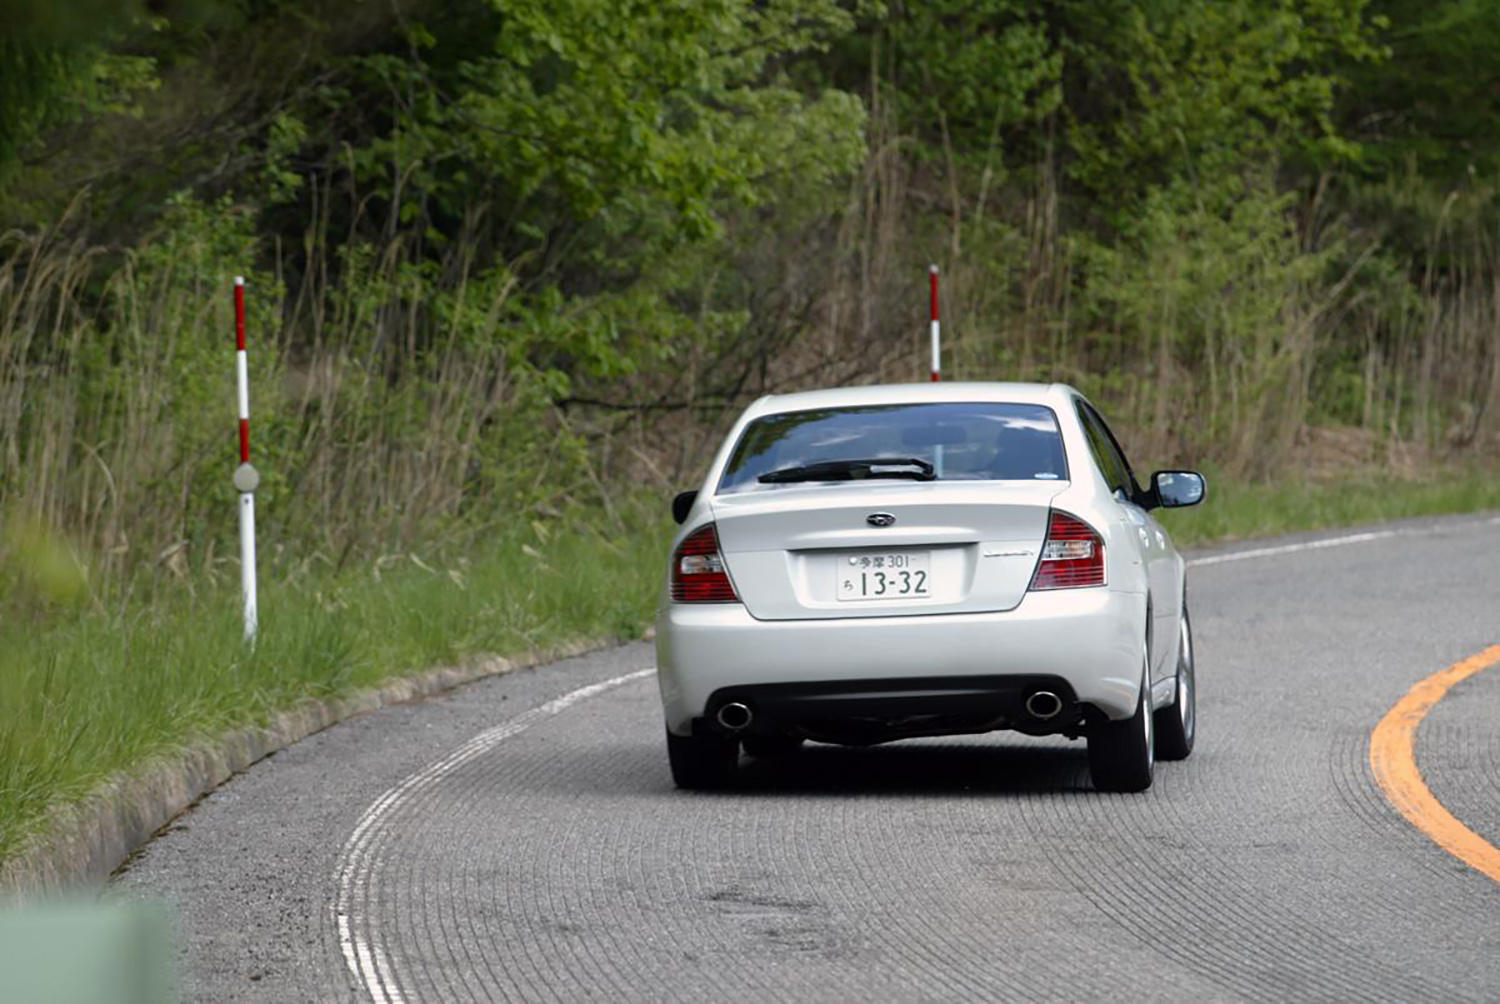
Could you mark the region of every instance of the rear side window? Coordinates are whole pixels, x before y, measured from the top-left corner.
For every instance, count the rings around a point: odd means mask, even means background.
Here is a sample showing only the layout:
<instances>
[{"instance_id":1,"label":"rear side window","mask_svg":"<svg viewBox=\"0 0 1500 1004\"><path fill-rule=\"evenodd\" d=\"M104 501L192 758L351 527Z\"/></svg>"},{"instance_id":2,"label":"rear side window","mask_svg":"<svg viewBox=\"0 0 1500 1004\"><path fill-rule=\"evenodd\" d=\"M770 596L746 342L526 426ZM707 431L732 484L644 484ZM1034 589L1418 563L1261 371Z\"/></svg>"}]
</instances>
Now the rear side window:
<instances>
[{"instance_id":1,"label":"rear side window","mask_svg":"<svg viewBox=\"0 0 1500 1004\"><path fill-rule=\"evenodd\" d=\"M733 452L717 489L722 494L787 487L757 481L764 473L822 462L887 458L917 458L933 464L938 480L1066 480L1068 471L1055 412L1044 406L995 403L929 403L808 410L765 416L748 424Z\"/></svg>"},{"instance_id":2,"label":"rear side window","mask_svg":"<svg viewBox=\"0 0 1500 1004\"><path fill-rule=\"evenodd\" d=\"M1102 474L1112 491L1122 492L1126 498L1135 498L1136 492L1133 477L1128 464L1102 420L1091 407L1079 400L1077 404L1079 417L1083 425L1090 448Z\"/></svg>"}]
</instances>

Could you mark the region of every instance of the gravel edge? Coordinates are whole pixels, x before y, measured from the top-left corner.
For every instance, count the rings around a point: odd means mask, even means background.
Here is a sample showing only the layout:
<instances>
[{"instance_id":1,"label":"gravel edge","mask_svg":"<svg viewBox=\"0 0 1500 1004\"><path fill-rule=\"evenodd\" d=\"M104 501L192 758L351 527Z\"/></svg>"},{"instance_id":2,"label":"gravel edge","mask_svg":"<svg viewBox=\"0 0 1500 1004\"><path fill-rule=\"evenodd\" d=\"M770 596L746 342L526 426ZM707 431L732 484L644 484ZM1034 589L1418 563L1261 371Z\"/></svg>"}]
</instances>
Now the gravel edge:
<instances>
[{"instance_id":1,"label":"gravel edge","mask_svg":"<svg viewBox=\"0 0 1500 1004\"><path fill-rule=\"evenodd\" d=\"M304 700L292 708L273 715L267 725L235 729L211 739L199 741L140 770L116 775L78 804L57 808L39 834L0 865L0 900L25 900L103 883L135 851L180 813L234 775L269 755L348 718L394 704L447 692L467 683L591 652L618 643L614 640L591 639L538 650L518 658L493 657L392 680L380 686L336 698Z\"/></svg>"}]
</instances>

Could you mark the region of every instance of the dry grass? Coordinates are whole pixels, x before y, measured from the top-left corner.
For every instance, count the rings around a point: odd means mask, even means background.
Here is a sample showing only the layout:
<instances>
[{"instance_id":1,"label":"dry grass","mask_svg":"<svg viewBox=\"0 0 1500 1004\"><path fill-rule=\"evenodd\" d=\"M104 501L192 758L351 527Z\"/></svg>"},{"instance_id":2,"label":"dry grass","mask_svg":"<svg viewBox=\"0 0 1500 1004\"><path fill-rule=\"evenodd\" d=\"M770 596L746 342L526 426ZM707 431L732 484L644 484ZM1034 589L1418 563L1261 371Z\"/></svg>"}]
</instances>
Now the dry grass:
<instances>
[{"instance_id":1,"label":"dry grass","mask_svg":"<svg viewBox=\"0 0 1500 1004\"><path fill-rule=\"evenodd\" d=\"M248 270L254 452L265 479L260 494L267 572L294 579L312 569L417 549L462 549L500 520L597 497L600 486L575 431L554 420L544 394L524 384L512 333L500 329L511 285L503 275L470 276L461 267L452 286L437 290L416 280L396 244L383 255L348 256L338 284L289 299L275 276L244 269L254 241L241 222L189 205L156 240L137 251L115 255L68 236L68 220L44 233L0 236L0 512L22 527L38 526L66 542L92 601L233 578L233 491L227 478L236 463L231 276ZM14 557L26 532L0 535L0 558Z\"/></svg>"},{"instance_id":2,"label":"dry grass","mask_svg":"<svg viewBox=\"0 0 1500 1004\"><path fill-rule=\"evenodd\" d=\"M312 212L298 253L259 244L254 220L234 206L181 201L138 249L96 248L71 215L46 232L0 235L0 522L0 567L11 568L40 528L59 541L95 606L141 593L196 589L234 578L232 469L235 463L229 283L236 272L250 276L252 399L267 574L291 580L403 553L458 554L501 526L580 502L610 511L616 486L645 484L663 493L696 480L728 416L750 397L777 389L924 378L927 373L925 266L942 264L946 377L1069 381L1101 401L1141 467L1195 463L1248 483L1349 473L1371 465L1414 478L1435 463L1484 463L1500 452L1500 262L1482 221L1485 192L1462 194L1436 208L1426 259L1444 264L1410 277L1374 252L1379 240L1336 219L1299 231L1287 205L1252 185L1232 219L1160 205L1111 248L1064 224L1063 176L1044 154L1031 171L1005 176L999 164L922 159L909 146L872 65L868 158L839 207L787 208L785 220L731 219L729 240L670 297L680 315L645 334L627 364L601 377L578 360L581 322L564 307L546 316L531 310L506 266L478 267L476 247L461 240L437 257L399 229L381 245L344 245L332 220L357 230L364 202L312 182ZM0 603L18 590L0 571Z\"/></svg>"}]
</instances>

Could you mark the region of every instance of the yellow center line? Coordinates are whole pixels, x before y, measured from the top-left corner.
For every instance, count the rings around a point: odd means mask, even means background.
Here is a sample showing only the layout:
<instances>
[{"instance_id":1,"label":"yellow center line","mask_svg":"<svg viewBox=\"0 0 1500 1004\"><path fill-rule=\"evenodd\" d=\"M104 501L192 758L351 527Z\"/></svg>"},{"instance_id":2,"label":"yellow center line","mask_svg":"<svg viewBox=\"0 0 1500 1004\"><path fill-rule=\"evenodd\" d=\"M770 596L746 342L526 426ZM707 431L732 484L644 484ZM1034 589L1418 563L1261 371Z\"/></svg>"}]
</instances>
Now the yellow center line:
<instances>
[{"instance_id":1,"label":"yellow center line","mask_svg":"<svg viewBox=\"0 0 1500 1004\"><path fill-rule=\"evenodd\" d=\"M1458 820L1433 795L1421 777L1415 758L1415 743L1418 727L1430 710L1458 683L1500 662L1500 643L1418 682L1387 713L1371 734L1370 764L1378 784L1387 799L1402 815L1443 849L1495 881L1500 883L1500 849L1486 841Z\"/></svg>"}]
</instances>

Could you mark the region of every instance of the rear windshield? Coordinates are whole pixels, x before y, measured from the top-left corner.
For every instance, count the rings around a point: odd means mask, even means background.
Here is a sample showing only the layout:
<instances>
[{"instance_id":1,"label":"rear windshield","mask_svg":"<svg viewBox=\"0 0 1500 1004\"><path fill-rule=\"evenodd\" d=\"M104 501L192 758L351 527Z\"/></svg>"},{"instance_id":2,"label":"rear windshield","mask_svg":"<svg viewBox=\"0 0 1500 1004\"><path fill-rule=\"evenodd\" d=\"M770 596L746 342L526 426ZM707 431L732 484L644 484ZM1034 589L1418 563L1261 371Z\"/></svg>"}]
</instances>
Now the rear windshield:
<instances>
[{"instance_id":1,"label":"rear windshield","mask_svg":"<svg viewBox=\"0 0 1500 1004\"><path fill-rule=\"evenodd\" d=\"M769 472L821 462L883 458L917 458L931 463L938 480L1067 480L1067 469L1055 412L1044 406L994 403L929 403L919 404L836 408L790 412L758 418L747 426L735 448L719 484L719 494L779 488L788 485L759 483L758 477Z\"/></svg>"}]
</instances>

